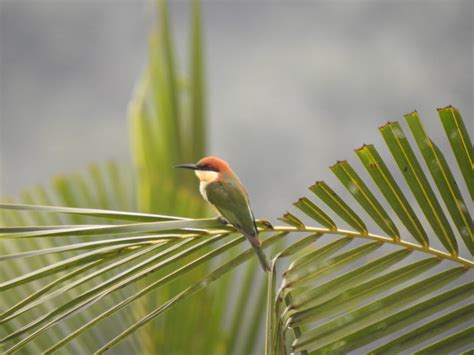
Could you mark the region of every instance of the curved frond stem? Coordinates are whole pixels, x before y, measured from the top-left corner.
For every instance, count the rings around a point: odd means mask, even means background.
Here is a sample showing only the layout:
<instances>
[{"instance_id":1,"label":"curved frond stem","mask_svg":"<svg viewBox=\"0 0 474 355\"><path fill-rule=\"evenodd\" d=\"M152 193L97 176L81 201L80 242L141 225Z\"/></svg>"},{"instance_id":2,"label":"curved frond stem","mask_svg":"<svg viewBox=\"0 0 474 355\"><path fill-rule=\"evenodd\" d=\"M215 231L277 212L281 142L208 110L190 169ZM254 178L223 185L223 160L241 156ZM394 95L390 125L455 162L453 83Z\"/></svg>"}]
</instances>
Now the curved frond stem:
<instances>
[{"instance_id":1,"label":"curved frond stem","mask_svg":"<svg viewBox=\"0 0 474 355\"><path fill-rule=\"evenodd\" d=\"M335 229L337 230L307 226L302 227L284 226L273 226L273 231L278 232L286 232L291 233L295 232L329 234L344 235L350 237L362 238L377 241L383 243L388 243L411 250L418 251L433 255L444 260L449 260L461 264L467 268L474 268L474 262L461 257L457 255L453 255L446 252L429 247L425 247L417 244L402 240L395 240L391 238L371 233L364 233L340 229Z\"/></svg>"}]
</instances>

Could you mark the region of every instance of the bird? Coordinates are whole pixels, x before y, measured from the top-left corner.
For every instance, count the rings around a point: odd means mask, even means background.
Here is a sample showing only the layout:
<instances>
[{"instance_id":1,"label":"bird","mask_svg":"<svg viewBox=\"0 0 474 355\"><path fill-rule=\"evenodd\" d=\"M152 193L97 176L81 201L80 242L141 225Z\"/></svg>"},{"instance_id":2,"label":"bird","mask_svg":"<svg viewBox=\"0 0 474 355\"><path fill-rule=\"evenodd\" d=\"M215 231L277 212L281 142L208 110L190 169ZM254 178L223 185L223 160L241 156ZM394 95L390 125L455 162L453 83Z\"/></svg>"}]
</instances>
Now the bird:
<instances>
[{"instance_id":1,"label":"bird","mask_svg":"<svg viewBox=\"0 0 474 355\"><path fill-rule=\"evenodd\" d=\"M270 271L269 263L258 238L258 231L253 213L250 204L248 193L238 177L226 161L217 157L209 156L201 159L195 164L183 164L174 166L178 168L192 169L200 181L199 190L202 196L217 212L220 217L233 226L246 237L255 252L264 271Z\"/></svg>"}]
</instances>

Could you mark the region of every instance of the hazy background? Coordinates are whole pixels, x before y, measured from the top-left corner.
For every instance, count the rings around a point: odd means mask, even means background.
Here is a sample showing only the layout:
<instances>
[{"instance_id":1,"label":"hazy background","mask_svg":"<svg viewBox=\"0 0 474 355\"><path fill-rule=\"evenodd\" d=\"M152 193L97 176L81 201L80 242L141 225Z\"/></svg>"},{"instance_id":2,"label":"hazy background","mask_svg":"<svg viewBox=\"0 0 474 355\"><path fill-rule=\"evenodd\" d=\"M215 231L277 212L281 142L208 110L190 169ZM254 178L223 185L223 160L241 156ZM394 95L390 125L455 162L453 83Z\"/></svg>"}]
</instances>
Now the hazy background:
<instances>
[{"instance_id":1,"label":"hazy background","mask_svg":"<svg viewBox=\"0 0 474 355\"><path fill-rule=\"evenodd\" d=\"M210 153L224 158L232 164L247 186L252 198L256 215L275 218L283 213L316 180L333 178L327 167L339 159L357 160L352 151L363 143L375 143L378 148L386 148L376 129L389 120L401 120L403 114L418 109L428 130L442 147L447 145L435 109L450 104L459 107L472 132L473 102L473 1L436 1L204 1ZM109 158L128 159L127 105L135 83L146 62L147 45L146 40L150 22L147 2L143 0L113 1L36 1L0 0L0 32L1 196L16 196L22 188L47 181L58 172L80 170L92 161L101 161ZM170 1L180 63L187 61L188 15L187 1Z\"/></svg>"}]
</instances>

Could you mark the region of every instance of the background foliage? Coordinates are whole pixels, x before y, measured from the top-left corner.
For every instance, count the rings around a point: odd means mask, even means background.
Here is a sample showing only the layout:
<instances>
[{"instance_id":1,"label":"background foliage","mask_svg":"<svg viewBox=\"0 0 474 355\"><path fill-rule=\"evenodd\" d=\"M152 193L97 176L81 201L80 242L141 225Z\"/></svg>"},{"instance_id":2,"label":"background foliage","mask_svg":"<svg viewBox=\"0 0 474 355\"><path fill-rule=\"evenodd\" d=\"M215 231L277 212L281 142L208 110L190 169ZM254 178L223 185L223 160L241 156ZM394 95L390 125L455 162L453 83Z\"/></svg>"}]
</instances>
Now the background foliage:
<instances>
[{"instance_id":1,"label":"background foliage","mask_svg":"<svg viewBox=\"0 0 474 355\"><path fill-rule=\"evenodd\" d=\"M161 0L153 7L157 14L149 40L149 63L136 87L129 109L130 140L134 163L119 163L112 161L91 165L87 172L58 175L49 187L38 186L23 193L20 202L27 203L132 211L136 210L166 214L198 217L208 214L206 207L198 193L193 177L186 174L179 174L172 167L179 162L194 162L206 154L205 92L202 53L201 15L199 1L193 1L190 22L190 56L186 79L177 72L173 41L171 36L167 2ZM142 330L137 338L131 338L119 346L118 352L133 352L139 350L147 353L166 352L171 349L177 353L207 353L211 349L219 350L243 346L250 349L255 343L257 332L248 336L249 326L253 319L246 319L240 310L229 318L225 306L231 281L239 288L242 271L238 270L219 285L214 286L201 295L186 302ZM207 272L211 264L206 262L180 279L148 295L112 320L71 343L71 350L89 353L124 325L146 313L191 282ZM109 308L130 293L119 290L117 294L104 299L104 304L67 321L65 325L53 328L49 334L28 345L30 351L37 352L70 333L92 315ZM33 223L39 225L93 223L90 218L79 216L65 216L7 213L2 211L3 221L13 225ZM2 267L2 282L45 265L53 264L75 254L71 252L62 255L53 254L26 260L8 261L8 267ZM4 253L57 246L75 242L90 241L90 238L75 237L69 242L53 238L39 241L30 240L26 243L3 242ZM6 310L13 300L26 297L38 289L40 284L34 282L19 290L4 291L2 310ZM87 282L67 295L69 300L111 276L110 272ZM133 287L137 290L169 273L175 266L162 270ZM50 309L51 303L39 305L31 315L22 319L21 323L30 321ZM2 324L2 335L19 328L20 320L15 320ZM247 339L247 343L235 342L235 338L229 336L230 331L235 334L241 330ZM178 264L185 265L191 258L180 259ZM89 272L99 270L99 266L91 265ZM212 326L202 327L203 318ZM143 259L138 258L126 265L132 265ZM182 334L192 334L184 342ZM257 280L262 277L257 273L251 278ZM263 308L256 313L263 319ZM247 269L257 269L253 263ZM208 245L203 251L210 250Z\"/></svg>"}]
</instances>

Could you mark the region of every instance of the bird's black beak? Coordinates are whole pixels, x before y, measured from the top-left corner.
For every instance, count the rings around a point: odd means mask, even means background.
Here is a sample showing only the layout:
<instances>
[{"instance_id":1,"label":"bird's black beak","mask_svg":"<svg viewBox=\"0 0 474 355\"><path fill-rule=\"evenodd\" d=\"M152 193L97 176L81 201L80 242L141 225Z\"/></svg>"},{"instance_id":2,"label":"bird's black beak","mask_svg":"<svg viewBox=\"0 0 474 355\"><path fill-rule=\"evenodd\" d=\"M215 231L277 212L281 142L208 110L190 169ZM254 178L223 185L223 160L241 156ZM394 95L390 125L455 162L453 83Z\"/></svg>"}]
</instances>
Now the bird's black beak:
<instances>
[{"instance_id":1,"label":"bird's black beak","mask_svg":"<svg viewBox=\"0 0 474 355\"><path fill-rule=\"evenodd\" d=\"M199 166L196 164L183 164L179 165L176 165L175 168L183 168L195 170L199 170Z\"/></svg>"}]
</instances>

